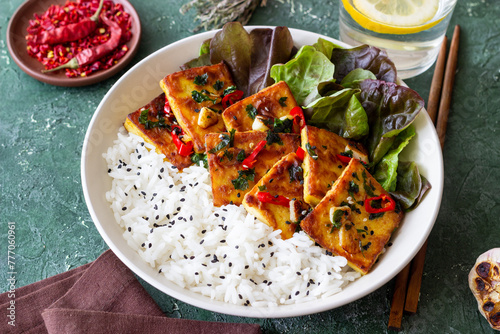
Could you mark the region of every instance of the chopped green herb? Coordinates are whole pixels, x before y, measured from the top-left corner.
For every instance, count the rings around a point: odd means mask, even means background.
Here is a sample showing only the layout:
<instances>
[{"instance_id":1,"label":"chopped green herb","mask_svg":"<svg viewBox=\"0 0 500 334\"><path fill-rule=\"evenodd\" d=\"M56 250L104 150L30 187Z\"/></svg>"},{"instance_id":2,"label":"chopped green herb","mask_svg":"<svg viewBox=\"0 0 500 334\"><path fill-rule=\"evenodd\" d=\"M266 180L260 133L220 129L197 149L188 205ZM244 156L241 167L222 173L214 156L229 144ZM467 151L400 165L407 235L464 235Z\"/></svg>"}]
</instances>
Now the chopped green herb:
<instances>
[{"instance_id":1,"label":"chopped green herb","mask_svg":"<svg viewBox=\"0 0 500 334\"><path fill-rule=\"evenodd\" d=\"M360 233L367 233L367 231L363 229L357 229L357 232Z\"/></svg>"},{"instance_id":2,"label":"chopped green herb","mask_svg":"<svg viewBox=\"0 0 500 334\"><path fill-rule=\"evenodd\" d=\"M208 168L208 166L207 155L203 153L193 153L191 156L191 160L194 164L199 165L200 162L203 162L203 167Z\"/></svg>"},{"instance_id":3,"label":"chopped green herb","mask_svg":"<svg viewBox=\"0 0 500 334\"><path fill-rule=\"evenodd\" d=\"M208 78L208 73L204 73L203 75L199 75L195 77L194 82L197 85L202 86L206 85Z\"/></svg>"},{"instance_id":4,"label":"chopped green herb","mask_svg":"<svg viewBox=\"0 0 500 334\"><path fill-rule=\"evenodd\" d=\"M280 96L279 101L280 106L284 107L288 106L286 104L287 97L281 97Z\"/></svg>"},{"instance_id":5,"label":"chopped green herb","mask_svg":"<svg viewBox=\"0 0 500 334\"><path fill-rule=\"evenodd\" d=\"M354 181L350 181L349 184L348 192L350 196L354 199L354 195L359 192L359 187Z\"/></svg>"},{"instance_id":6,"label":"chopped green herb","mask_svg":"<svg viewBox=\"0 0 500 334\"><path fill-rule=\"evenodd\" d=\"M358 176L356 172L353 172L352 175L352 177L359 181L359 180Z\"/></svg>"},{"instance_id":7,"label":"chopped green herb","mask_svg":"<svg viewBox=\"0 0 500 334\"><path fill-rule=\"evenodd\" d=\"M295 166L293 165L288 168L288 170L290 179L290 183L292 183L294 181L302 182L303 180L303 168L302 170L301 166Z\"/></svg>"},{"instance_id":8,"label":"chopped green herb","mask_svg":"<svg viewBox=\"0 0 500 334\"><path fill-rule=\"evenodd\" d=\"M242 162L246 157L245 151L243 150L241 150L237 155L236 159L237 159L238 162Z\"/></svg>"},{"instance_id":9,"label":"chopped green herb","mask_svg":"<svg viewBox=\"0 0 500 334\"><path fill-rule=\"evenodd\" d=\"M332 217L331 216L332 227L330 231L330 233L334 233L333 232L336 228L340 228L342 226L341 221L343 214L344 216L344 211L340 209L336 209L338 210L335 210Z\"/></svg>"},{"instance_id":10,"label":"chopped green herb","mask_svg":"<svg viewBox=\"0 0 500 334\"><path fill-rule=\"evenodd\" d=\"M253 120L256 118L257 114L257 109L251 104L250 104L246 106L246 111L249 117Z\"/></svg>"},{"instance_id":11,"label":"chopped green herb","mask_svg":"<svg viewBox=\"0 0 500 334\"><path fill-rule=\"evenodd\" d=\"M275 118L273 124L273 129L272 131L276 133L292 133L293 121L292 119L285 118L284 120L278 119L280 118Z\"/></svg>"},{"instance_id":12,"label":"chopped green herb","mask_svg":"<svg viewBox=\"0 0 500 334\"><path fill-rule=\"evenodd\" d=\"M237 87L233 85L234 86L230 86L225 89L222 95L223 96L227 95L231 93L232 93L237 90Z\"/></svg>"},{"instance_id":13,"label":"chopped green herb","mask_svg":"<svg viewBox=\"0 0 500 334\"><path fill-rule=\"evenodd\" d=\"M307 153L311 156L312 159L317 160L318 158L318 157L315 151L316 147L317 146L312 146L308 143L305 144Z\"/></svg>"},{"instance_id":14,"label":"chopped green herb","mask_svg":"<svg viewBox=\"0 0 500 334\"><path fill-rule=\"evenodd\" d=\"M254 181L255 173L255 168L251 168L253 169L242 170L238 171L238 178L232 180L233 187L237 190L244 190L248 189L249 186L248 181Z\"/></svg>"},{"instance_id":15,"label":"chopped green herb","mask_svg":"<svg viewBox=\"0 0 500 334\"><path fill-rule=\"evenodd\" d=\"M367 181L367 176L365 170L362 171L363 183L363 187L366 193L367 193L369 197L374 197L376 196L374 192L373 191L373 186L370 180L370 184L368 186Z\"/></svg>"},{"instance_id":16,"label":"chopped green herb","mask_svg":"<svg viewBox=\"0 0 500 334\"><path fill-rule=\"evenodd\" d=\"M263 186L258 186L259 191L263 191L267 189L266 185L261 185Z\"/></svg>"},{"instance_id":17,"label":"chopped green herb","mask_svg":"<svg viewBox=\"0 0 500 334\"><path fill-rule=\"evenodd\" d=\"M274 143L276 143L280 145L283 145L283 143L280 137L277 133L275 133L272 131L268 131L267 134L266 139L267 145L271 145Z\"/></svg>"},{"instance_id":18,"label":"chopped green herb","mask_svg":"<svg viewBox=\"0 0 500 334\"><path fill-rule=\"evenodd\" d=\"M385 214L385 212L382 212L378 213L373 213L369 215L369 220L372 220L380 218Z\"/></svg>"},{"instance_id":19,"label":"chopped green herb","mask_svg":"<svg viewBox=\"0 0 500 334\"><path fill-rule=\"evenodd\" d=\"M226 149L224 152L223 157L226 157L228 160L229 161L233 160L234 154Z\"/></svg>"},{"instance_id":20,"label":"chopped green herb","mask_svg":"<svg viewBox=\"0 0 500 334\"><path fill-rule=\"evenodd\" d=\"M213 154L226 147L230 147L233 145L235 129L234 129L229 132L229 135L224 133L220 134L221 141L215 147L208 151L208 152Z\"/></svg>"},{"instance_id":21,"label":"chopped green herb","mask_svg":"<svg viewBox=\"0 0 500 334\"><path fill-rule=\"evenodd\" d=\"M192 97L195 102L200 103L204 102L205 101L210 101L215 104L216 100L217 99L213 99L207 94L211 94L208 91L204 90L201 91L201 92L194 90L192 92Z\"/></svg>"},{"instance_id":22,"label":"chopped green herb","mask_svg":"<svg viewBox=\"0 0 500 334\"><path fill-rule=\"evenodd\" d=\"M217 80L215 84L212 87L217 91L223 88L224 84L225 83L219 80Z\"/></svg>"},{"instance_id":23,"label":"chopped green herb","mask_svg":"<svg viewBox=\"0 0 500 334\"><path fill-rule=\"evenodd\" d=\"M149 109L144 109L146 110L141 111L141 115L139 117L139 123L143 125L147 130L155 128L165 128L169 130L170 130L170 124L166 123L166 119L159 115L158 116L158 121L153 121L148 119Z\"/></svg>"}]
</instances>

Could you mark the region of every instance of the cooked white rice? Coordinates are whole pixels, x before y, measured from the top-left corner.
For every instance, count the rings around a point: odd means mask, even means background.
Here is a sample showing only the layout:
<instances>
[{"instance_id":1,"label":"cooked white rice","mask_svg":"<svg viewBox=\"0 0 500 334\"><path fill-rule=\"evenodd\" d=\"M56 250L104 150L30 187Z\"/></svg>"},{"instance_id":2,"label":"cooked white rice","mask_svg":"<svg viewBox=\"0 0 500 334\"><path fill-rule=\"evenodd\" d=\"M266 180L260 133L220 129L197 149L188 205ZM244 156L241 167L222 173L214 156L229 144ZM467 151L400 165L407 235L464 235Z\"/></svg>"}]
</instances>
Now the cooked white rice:
<instances>
[{"instance_id":1,"label":"cooked white rice","mask_svg":"<svg viewBox=\"0 0 500 334\"><path fill-rule=\"evenodd\" d=\"M275 231L246 212L245 208L232 205L213 207L210 175L205 168L198 166L189 167L180 172L169 163L163 161L164 155L157 154L152 146L144 142L140 137L128 133L121 127L117 140L104 156L107 162L109 175L113 178L111 189L106 195L117 221L124 230L123 236L131 247L136 250L141 257L173 283L216 300L239 305L250 305L256 307L267 307L309 301L330 296L340 291L349 282L359 277L358 273L348 268L346 258L337 256L331 256L318 246L303 232L295 233L293 238L286 240L281 239L279 230Z\"/></svg>"}]
</instances>

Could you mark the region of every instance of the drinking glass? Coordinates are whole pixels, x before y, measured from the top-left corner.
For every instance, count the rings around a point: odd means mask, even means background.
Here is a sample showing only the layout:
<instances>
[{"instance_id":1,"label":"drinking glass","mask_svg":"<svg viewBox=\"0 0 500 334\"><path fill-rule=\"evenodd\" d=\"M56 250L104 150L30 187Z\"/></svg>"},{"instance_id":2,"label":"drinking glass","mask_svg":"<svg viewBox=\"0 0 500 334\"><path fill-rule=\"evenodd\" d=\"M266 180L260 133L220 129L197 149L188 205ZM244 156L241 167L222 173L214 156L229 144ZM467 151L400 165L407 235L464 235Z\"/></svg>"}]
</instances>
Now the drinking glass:
<instances>
[{"instance_id":1,"label":"drinking glass","mask_svg":"<svg viewBox=\"0 0 500 334\"><path fill-rule=\"evenodd\" d=\"M439 0L439 6L436 13L432 19L418 26L388 26L369 19L372 24L367 23L366 16L356 9L352 0L339 0L340 7L339 20L340 40L351 45L368 44L386 50L390 58L395 64L398 71L398 76L402 79L413 77L423 72L433 65L437 57L444 36L451 18L457 0Z\"/></svg>"}]
</instances>

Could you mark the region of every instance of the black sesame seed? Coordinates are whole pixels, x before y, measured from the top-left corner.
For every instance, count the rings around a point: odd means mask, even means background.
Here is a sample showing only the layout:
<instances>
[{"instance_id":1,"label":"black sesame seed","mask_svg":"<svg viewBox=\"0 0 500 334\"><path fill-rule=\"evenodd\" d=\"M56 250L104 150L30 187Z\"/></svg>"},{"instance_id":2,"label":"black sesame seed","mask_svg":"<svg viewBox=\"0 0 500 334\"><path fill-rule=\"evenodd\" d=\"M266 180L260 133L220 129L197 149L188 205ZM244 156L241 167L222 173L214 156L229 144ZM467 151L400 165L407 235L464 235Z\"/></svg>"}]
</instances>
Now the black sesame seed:
<instances>
[{"instance_id":1,"label":"black sesame seed","mask_svg":"<svg viewBox=\"0 0 500 334\"><path fill-rule=\"evenodd\" d=\"M131 232L131 227L128 227L128 232Z\"/></svg>"},{"instance_id":2,"label":"black sesame seed","mask_svg":"<svg viewBox=\"0 0 500 334\"><path fill-rule=\"evenodd\" d=\"M189 219L190 219L191 222L193 220L193 216L191 215Z\"/></svg>"},{"instance_id":3,"label":"black sesame seed","mask_svg":"<svg viewBox=\"0 0 500 334\"><path fill-rule=\"evenodd\" d=\"M161 174L162 173L164 172L164 168L162 167L160 170Z\"/></svg>"},{"instance_id":4,"label":"black sesame seed","mask_svg":"<svg viewBox=\"0 0 500 334\"><path fill-rule=\"evenodd\" d=\"M200 245L204 243L204 239L203 239L200 241Z\"/></svg>"},{"instance_id":5,"label":"black sesame seed","mask_svg":"<svg viewBox=\"0 0 500 334\"><path fill-rule=\"evenodd\" d=\"M225 276L218 276L222 279L225 279Z\"/></svg>"},{"instance_id":6,"label":"black sesame seed","mask_svg":"<svg viewBox=\"0 0 500 334\"><path fill-rule=\"evenodd\" d=\"M127 207L123 206L125 207L122 207L123 212L124 211L127 210Z\"/></svg>"},{"instance_id":7,"label":"black sesame seed","mask_svg":"<svg viewBox=\"0 0 500 334\"><path fill-rule=\"evenodd\" d=\"M185 201L185 198L181 198L180 201L183 202Z\"/></svg>"},{"instance_id":8,"label":"black sesame seed","mask_svg":"<svg viewBox=\"0 0 500 334\"><path fill-rule=\"evenodd\" d=\"M216 216L214 217L219 217L219 214L217 213L213 214Z\"/></svg>"},{"instance_id":9,"label":"black sesame seed","mask_svg":"<svg viewBox=\"0 0 500 334\"><path fill-rule=\"evenodd\" d=\"M149 243L148 248L151 248L152 247L152 243Z\"/></svg>"},{"instance_id":10,"label":"black sesame seed","mask_svg":"<svg viewBox=\"0 0 500 334\"><path fill-rule=\"evenodd\" d=\"M242 299L243 298L241 294L238 294L239 298Z\"/></svg>"},{"instance_id":11,"label":"black sesame seed","mask_svg":"<svg viewBox=\"0 0 500 334\"><path fill-rule=\"evenodd\" d=\"M173 186L175 185L171 184L170 183L169 188L173 188Z\"/></svg>"},{"instance_id":12,"label":"black sesame seed","mask_svg":"<svg viewBox=\"0 0 500 334\"><path fill-rule=\"evenodd\" d=\"M180 236L184 239L186 238L182 235L184 234L180 234Z\"/></svg>"},{"instance_id":13,"label":"black sesame seed","mask_svg":"<svg viewBox=\"0 0 500 334\"><path fill-rule=\"evenodd\" d=\"M295 295L297 295L295 296L299 295L300 291L296 291Z\"/></svg>"}]
</instances>

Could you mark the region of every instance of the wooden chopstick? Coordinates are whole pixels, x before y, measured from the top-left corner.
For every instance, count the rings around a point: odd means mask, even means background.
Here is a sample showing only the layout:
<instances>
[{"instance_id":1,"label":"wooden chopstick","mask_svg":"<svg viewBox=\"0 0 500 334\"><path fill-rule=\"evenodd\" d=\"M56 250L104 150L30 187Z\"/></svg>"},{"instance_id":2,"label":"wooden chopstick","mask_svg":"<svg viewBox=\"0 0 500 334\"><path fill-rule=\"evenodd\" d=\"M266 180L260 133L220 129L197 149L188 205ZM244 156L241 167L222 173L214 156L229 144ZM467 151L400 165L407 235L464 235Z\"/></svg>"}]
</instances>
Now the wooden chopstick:
<instances>
[{"instance_id":1,"label":"wooden chopstick","mask_svg":"<svg viewBox=\"0 0 500 334\"><path fill-rule=\"evenodd\" d=\"M453 36L447 61L445 66L447 38L445 38L441 47L436 66L432 82L428 104L428 112L431 119L435 124L437 118L436 128L442 149L443 147L446 129L446 125L448 118L457 63L460 32L460 26L455 26ZM410 264L409 264L397 275L396 279L389 320L388 328L392 330L401 330L401 325L403 313L403 309L410 313L416 313L418 302L427 246L427 239L422 247ZM439 101L439 111L438 105L437 101ZM443 72L444 74L444 83L443 80Z\"/></svg>"}]
</instances>

